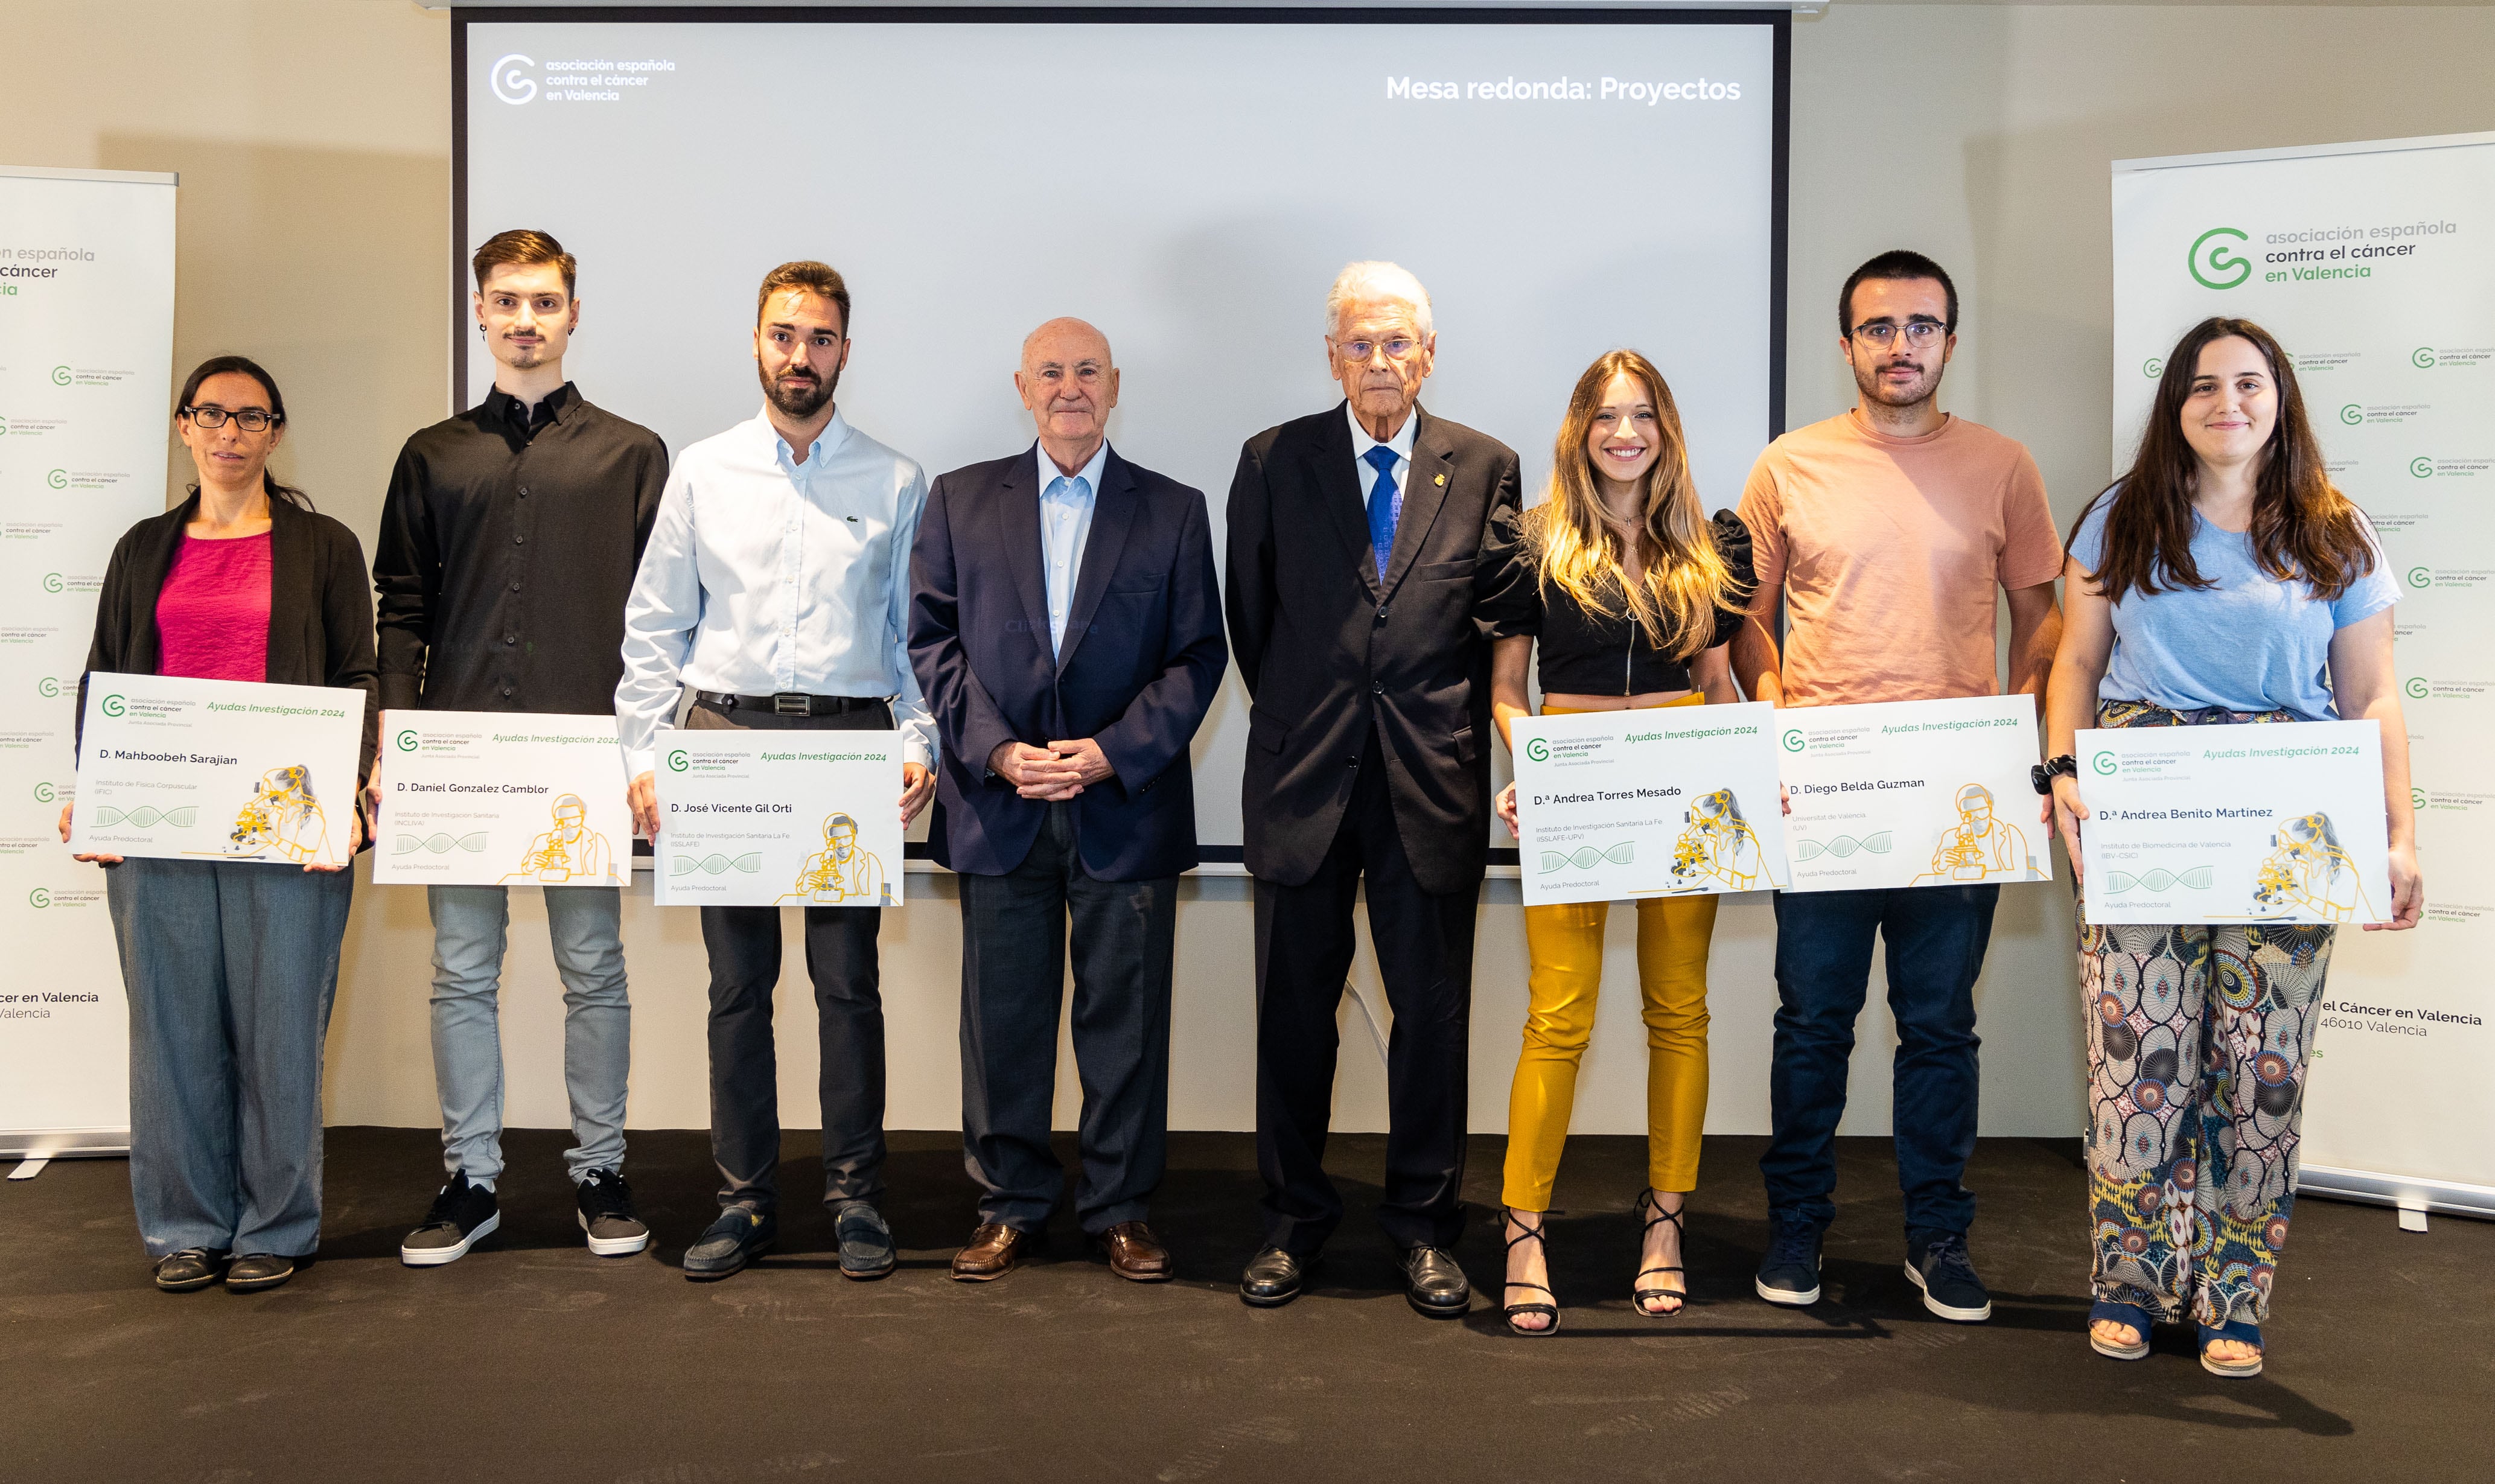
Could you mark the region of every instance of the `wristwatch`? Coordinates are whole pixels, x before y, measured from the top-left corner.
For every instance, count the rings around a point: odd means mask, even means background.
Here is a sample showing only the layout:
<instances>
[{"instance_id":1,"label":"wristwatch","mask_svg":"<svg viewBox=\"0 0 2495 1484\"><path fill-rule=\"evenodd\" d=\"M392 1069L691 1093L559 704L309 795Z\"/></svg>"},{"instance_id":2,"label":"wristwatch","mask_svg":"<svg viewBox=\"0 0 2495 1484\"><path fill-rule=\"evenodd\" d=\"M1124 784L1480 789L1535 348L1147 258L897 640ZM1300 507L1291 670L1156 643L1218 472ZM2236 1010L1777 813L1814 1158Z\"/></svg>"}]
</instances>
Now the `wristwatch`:
<instances>
[{"instance_id":1,"label":"wristwatch","mask_svg":"<svg viewBox=\"0 0 2495 1484\"><path fill-rule=\"evenodd\" d=\"M2031 767L2031 783L2040 795L2051 794L2052 781L2058 775L2076 777L2077 769L2076 757L2071 755L2062 755Z\"/></svg>"}]
</instances>

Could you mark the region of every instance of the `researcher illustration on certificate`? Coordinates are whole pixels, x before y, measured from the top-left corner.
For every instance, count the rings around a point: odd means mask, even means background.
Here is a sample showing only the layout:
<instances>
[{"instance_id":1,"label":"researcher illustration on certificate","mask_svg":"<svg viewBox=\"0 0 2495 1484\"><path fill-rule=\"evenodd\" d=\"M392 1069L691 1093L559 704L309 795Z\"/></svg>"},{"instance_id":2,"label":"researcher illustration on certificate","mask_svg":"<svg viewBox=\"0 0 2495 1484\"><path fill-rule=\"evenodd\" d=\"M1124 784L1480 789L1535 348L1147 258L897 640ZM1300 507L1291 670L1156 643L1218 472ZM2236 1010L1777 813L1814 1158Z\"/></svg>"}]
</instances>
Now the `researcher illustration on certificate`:
<instances>
[{"instance_id":1,"label":"researcher illustration on certificate","mask_svg":"<svg viewBox=\"0 0 2495 1484\"><path fill-rule=\"evenodd\" d=\"M522 856L519 870L506 878L506 881L549 884L583 883L609 884L612 859L606 835L588 827L588 807L577 794L566 793L556 798L552 806L552 828L534 836Z\"/></svg>"},{"instance_id":2,"label":"researcher illustration on certificate","mask_svg":"<svg viewBox=\"0 0 2495 1484\"><path fill-rule=\"evenodd\" d=\"M1915 879L1914 884L1961 884L1996 881L2042 880L2029 854L2025 832L2018 826L1995 816L1992 790L1981 783L1970 783L1956 790L1956 820L1943 830L1926 872Z\"/></svg>"},{"instance_id":3,"label":"researcher illustration on certificate","mask_svg":"<svg viewBox=\"0 0 2495 1484\"><path fill-rule=\"evenodd\" d=\"M823 826L824 849L807 857L799 872L792 891L783 901L814 905L881 905L883 901L883 876L881 863L876 855L859 848L857 819L847 813L828 816Z\"/></svg>"}]
</instances>

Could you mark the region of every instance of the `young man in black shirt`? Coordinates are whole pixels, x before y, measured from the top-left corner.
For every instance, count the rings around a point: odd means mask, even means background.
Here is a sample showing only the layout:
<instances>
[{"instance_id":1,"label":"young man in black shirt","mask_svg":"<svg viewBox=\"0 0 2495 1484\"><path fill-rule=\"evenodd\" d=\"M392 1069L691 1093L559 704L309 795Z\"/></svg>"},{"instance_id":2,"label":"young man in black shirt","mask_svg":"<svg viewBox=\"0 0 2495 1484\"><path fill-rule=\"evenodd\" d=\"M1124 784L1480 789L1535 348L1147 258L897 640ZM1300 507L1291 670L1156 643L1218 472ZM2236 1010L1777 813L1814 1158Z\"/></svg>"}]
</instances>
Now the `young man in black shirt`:
<instances>
[{"instance_id":1,"label":"young man in black shirt","mask_svg":"<svg viewBox=\"0 0 2495 1484\"><path fill-rule=\"evenodd\" d=\"M544 232L510 230L486 240L475 256L477 325L496 364L495 385L479 405L411 436L390 478L375 562L382 707L608 715L620 674L624 606L664 486L668 453L657 434L588 404L563 375L563 357L579 319L575 260ZM448 1182L400 1250L407 1265L447 1264L498 1227L503 1084L497 1004L508 921L507 887L433 884L427 898L435 932L432 1039ZM622 1176L631 1017L620 936L620 888L609 884L542 887L555 960L566 990L565 1072L576 1144L566 1156L590 1251L614 1257L643 1251L649 1241Z\"/></svg>"}]
</instances>

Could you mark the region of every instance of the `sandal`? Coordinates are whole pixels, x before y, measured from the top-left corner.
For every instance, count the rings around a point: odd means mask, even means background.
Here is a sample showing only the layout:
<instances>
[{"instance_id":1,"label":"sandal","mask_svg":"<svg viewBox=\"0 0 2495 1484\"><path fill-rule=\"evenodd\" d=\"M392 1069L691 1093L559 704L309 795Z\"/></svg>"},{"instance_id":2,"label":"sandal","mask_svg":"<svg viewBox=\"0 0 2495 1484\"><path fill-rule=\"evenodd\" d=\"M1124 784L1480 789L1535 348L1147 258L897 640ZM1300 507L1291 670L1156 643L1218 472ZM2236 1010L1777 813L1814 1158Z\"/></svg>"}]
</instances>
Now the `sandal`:
<instances>
[{"instance_id":1,"label":"sandal","mask_svg":"<svg viewBox=\"0 0 2495 1484\"><path fill-rule=\"evenodd\" d=\"M1519 1336L1540 1338L1556 1334L1560 1325L1560 1314L1556 1303L1511 1303L1503 1305L1503 1313L1508 1328ZM1512 1221L1518 1234L1505 1240L1510 1253L1517 1245L1529 1240L1542 1244L1547 1268L1548 1255L1544 1225L1525 1226L1515 1208L1503 1207L1503 1225ZM1504 1286L1511 1289L1522 1288L1544 1292L1556 1301L1556 1293L1545 1285L1507 1280ZM1540 1314L1548 1317L1550 1323L1540 1328L1524 1327L1517 1322L1521 1316Z\"/></svg>"},{"instance_id":2,"label":"sandal","mask_svg":"<svg viewBox=\"0 0 2495 1484\"><path fill-rule=\"evenodd\" d=\"M1676 1316L1686 1309L1686 1288L1634 1286L1633 1303L1640 1315L1656 1318ZM1650 1188L1642 1190L1632 1213L1642 1215L1650 1210L1654 1213L1641 1228L1641 1251L1647 1234L1660 1224L1669 1224L1685 1241L1684 1209L1666 1213L1661 1207L1654 1190ZM1685 1266L1673 1265L1642 1268L1633 1281L1633 1284L1650 1274L1680 1274L1685 1276ZM1671 1300L1672 1308L1652 1310L1647 1306L1653 1300Z\"/></svg>"},{"instance_id":3,"label":"sandal","mask_svg":"<svg viewBox=\"0 0 2495 1484\"><path fill-rule=\"evenodd\" d=\"M2087 1315L2089 1345L2097 1353L2121 1361L2134 1361L2147 1358L2151 1349L2149 1338L2151 1317L2141 1306L2100 1300L2093 1304ZM2101 1338L2093 1327L2100 1321L2110 1321L2131 1327L2139 1337L2136 1343L2128 1345L2111 1343Z\"/></svg>"},{"instance_id":4,"label":"sandal","mask_svg":"<svg viewBox=\"0 0 2495 1484\"><path fill-rule=\"evenodd\" d=\"M2206 1372L2225 1378L2249 1378L2263 1374L2264 1362L2261 1352L2262 1337L2259 1325L2238 1321L2232 1321L2221 1326L2198 1325L2201 1364ZM2211 1344L2221 1340L2240 1342L2254 1345L2256 1352L2249 1360L2218 1360L2209 1353Z\"/></svg>"}]
</instances>

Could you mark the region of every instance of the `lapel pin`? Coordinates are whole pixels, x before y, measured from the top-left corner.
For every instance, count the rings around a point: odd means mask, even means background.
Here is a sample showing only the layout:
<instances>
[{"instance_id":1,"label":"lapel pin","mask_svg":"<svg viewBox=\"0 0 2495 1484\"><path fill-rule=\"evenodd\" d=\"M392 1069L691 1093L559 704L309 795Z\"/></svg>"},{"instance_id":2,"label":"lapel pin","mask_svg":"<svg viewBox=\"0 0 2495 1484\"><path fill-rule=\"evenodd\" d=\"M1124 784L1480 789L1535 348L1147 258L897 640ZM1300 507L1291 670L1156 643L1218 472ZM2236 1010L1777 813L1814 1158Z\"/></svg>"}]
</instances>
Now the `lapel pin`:
<instances>
[{"instance_id":1,"label":"lapel pin","mask_svg":"<svg viewBox=\"0 0 2495 1484\"><path fill-rule=\"evenodd\" d=\"M1434 483L1439 486L1444 486L1447 481L1447 477L1442 473L1435 477Z\"/></svg>"}]
</instances>

